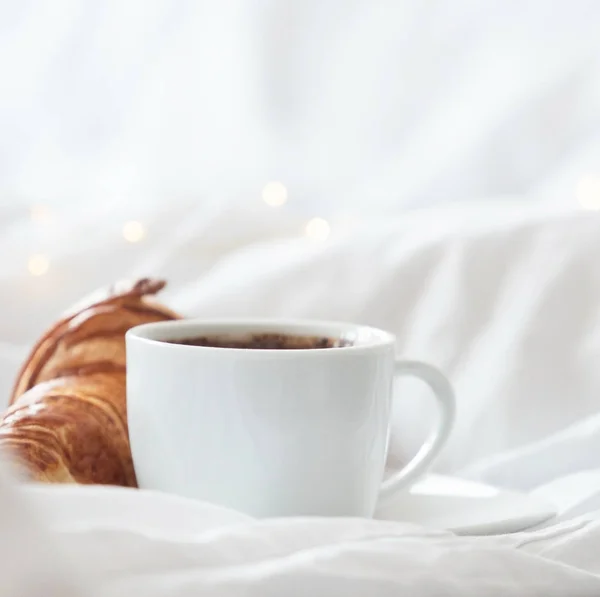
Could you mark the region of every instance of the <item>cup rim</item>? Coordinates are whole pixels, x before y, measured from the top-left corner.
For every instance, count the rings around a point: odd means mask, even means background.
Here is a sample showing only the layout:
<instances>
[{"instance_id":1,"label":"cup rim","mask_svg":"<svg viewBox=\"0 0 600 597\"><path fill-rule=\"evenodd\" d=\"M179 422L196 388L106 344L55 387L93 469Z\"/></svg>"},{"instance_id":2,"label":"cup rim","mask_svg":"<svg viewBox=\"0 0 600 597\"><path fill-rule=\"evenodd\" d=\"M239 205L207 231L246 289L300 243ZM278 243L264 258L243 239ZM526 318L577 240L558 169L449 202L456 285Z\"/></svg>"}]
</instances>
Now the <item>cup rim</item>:
<instances>
[{"instance_id":1,"label":"cup rim","mask_svg":"<svg viewBox=\"0 0 600 597\"><path fill-rule=\"evenodd\" d=\"M320 355L326 354L330 356L355 354L380 349L387 349L395 346L395 337L392 333L376 327L349 322L314 319L260 318L224 318L216 319L195 318L145 323L129 329L126 333L126 341L135 340L154 347L166 347L170 350L220 353L225 354L264 356L287 358L295 356ZM332 336L352 340L353 344L332 348L297 348L289 350L218 347L178 344L171 341L195 335L229 333L271 333Z\"/></svg>"}]
</instances>

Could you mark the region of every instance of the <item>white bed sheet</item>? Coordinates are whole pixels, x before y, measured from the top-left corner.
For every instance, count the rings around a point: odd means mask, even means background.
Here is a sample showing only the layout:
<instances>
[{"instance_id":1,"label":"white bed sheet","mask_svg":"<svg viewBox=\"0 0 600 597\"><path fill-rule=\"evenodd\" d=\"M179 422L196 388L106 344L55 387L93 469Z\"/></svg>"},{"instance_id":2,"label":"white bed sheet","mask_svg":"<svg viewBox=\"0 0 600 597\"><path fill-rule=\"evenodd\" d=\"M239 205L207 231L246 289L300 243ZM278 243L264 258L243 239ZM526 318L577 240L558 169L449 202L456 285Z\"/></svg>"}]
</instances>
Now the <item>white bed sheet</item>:
<instances>
[{"instance_id":1,"label":"white bed sheet","mask_svg":"<svg viewBox=\"0 0 600 597\"><path fill-rule=\"evenodd\" d=\"M25 268L27 250L19 251L18 235L33 224L15 219L0 241L6 255L12 255L0 270L0 292L2 356L2 390L5 396L25 349L64 308L96 287L120 277L146 274L167 276L173 282L162 299L188 314L208 317L228 315L305 316L353 320L386 327L398 335L398 354L430 360L444 369L453 380L460 398L459 427L438 469L449 473L474 464L475 460L540 440L597 412L600 369L595 365L600 338L598 328L600 288L598 216L589 212L522 211L519 207L458 208L415 212L393 222L366 222L352 232L341 232L326 243L315 243L293 234L301 225L282 216L263 219L263 214L240 210L206 212L206 208L189 206L166 216L161 212L145 215L149 235L143 243L129 246L118 235L108 236L105 230L117 220L114 213L94 213L62 220L54 230L54 259L46 276L30 277ZM399 448L410 452L419 442L428 408L419 388L411 386L399 411ZM581 467L596 463L580 459Z\"/></svg>"},{"instance_id":2,"label":"white bed sheet","mask_svg":"<svg viewBox=\"0 0 600 597\"><path fill-rule=\"evenodd\" d=\"M459 596L517 597L596 596L600 590L600 563L597 556L600 522L593 512L541 530L494 537L457 537L447 532L423 529L412 525L359 519L289 519L252 521L209 505L195 506L205 520L205 531L194 522L194 533L166 529L164 524L139 526L131 521L127 510L112 516L112 523L91 522L84 510L104 498L100 488L75 487L69 496L69 512L55 518L44 500L61 487L48 487L36 495L20 496L2 477L0 499L2 595L30 597L45 595L116 597L139 593L159 597L225 596L336 595L347 597L413 595L418 597ZM140 502L151 495L139 492L136 499Z\"/></svg>"},{"instance_id":3,"label":"white bed sheet","mask_svg":"<svg viewBox=\"0 0 600 597\"><path fill-rule=\"evenodd\" d=\"M106 280L107 264L116 264L112 278L140 274L166 275L174 281L163 299L187 314L207 317L237 315L308 316L354 320L386 327L398 335L398 354L431 361L442 368L455 384L459 403L457 428L436 469L520 490L533 491L558 503L563 527L545 529L532 535L482 542L450 537L422 538L422 532L364 522L346 527L308 525L304 534L283 524L275 530L266 523L236 531L230 539L208 536L199 542L213 546L215 571L190 571L199 556L199 546L145 543L145 539L89 533L83 536L64 535L69 553L109 562L129 562L115 546L144 543L142 567L123 586L145 586L148 594L186 594L183 586L220 594L276 594L284 585L297 593L357 595L413 587L416 595L482 594L547 594L593 595L600 593L600 527L595 514L600 508L600 369L597 365L600 346L600 217L592 212L526 211L520 206L461 207L413 212L396 221L363 221L352 230L336 227L328 242L314 242L297 233L302 224L283 212L265 219L263 213L241 209L224 211L191 205L168 213L146 213L147 237L140 245L127 246L117 233L107 241L106 227L116 219L114 212L65 217L54 231L56 256L47 275L34 279L10 259L0 273L3 339L2 382L6 389L26 346L60 310ZM390 459L393 463L405 460L420 442L432 410L423 388L407 384L399 388ZM0 243L15 248L29 225L15 217ZM260 563L237 566L239 537L245 537ZM172 572L150 573L163 550L174 550ZM279 555L261 547L275 541ZM183 578L179 562L185 562L191 576Z\"/></svg>"},{"instance_id":4,"label":"white bed sheet","mask_svg":"<svg viewBox=\"0 0 600 597\"><path fill-rule=\"evenodd\" d=\"M53 257L48 274L36 278L26 271L27 235L34 223L17 218L5 226L0 246L9 257L0 268L1 391L6 397L17 366L31 343L65 308L95 288L121 277L147 274L167 277L171 283L161 300L191 316L274 316L336 318L383 326L397 335L399 355L429 360L447 371L459 394L459 423L453 438L438 466L440 472L454 472L470 467L476 472L477 461L548 437L599 412L600 369L596 364L600 341L600 267L600 220L594 212L567 212L506 206L466 207L415 211L396 220L362 221L353 231L335 227L328 242L313 242L302 235L302 222L284 214L242 209L214 209L210 214L204 206L186 205L168 212L146 212L147 237L136 246L124 242L115 223L127 217L111 211L72 213L51 225ZM394 453L407 454L421 442L431 408L421 388L404 381L398 412ZM595 465L590 438L583 444L577 466L581 469ZM512 468L516 487L527 485ZM530 485L547 480L542 470ZM562 469L572 473L568 457Z\"/></svg>"}]
</instances>

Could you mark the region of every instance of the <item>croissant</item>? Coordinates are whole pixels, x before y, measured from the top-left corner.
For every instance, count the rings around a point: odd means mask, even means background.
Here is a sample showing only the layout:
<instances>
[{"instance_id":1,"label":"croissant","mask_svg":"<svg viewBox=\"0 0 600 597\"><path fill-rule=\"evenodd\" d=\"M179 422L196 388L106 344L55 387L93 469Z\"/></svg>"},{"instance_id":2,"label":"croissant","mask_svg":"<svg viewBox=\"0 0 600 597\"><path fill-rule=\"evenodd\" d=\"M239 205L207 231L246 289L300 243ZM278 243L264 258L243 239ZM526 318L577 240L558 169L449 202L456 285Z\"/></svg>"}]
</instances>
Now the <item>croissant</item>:
<instances>
[{"instance_id":1,"label":"croissant","mask_svg":"<svg viewBox=\"0 0 600 597\"><path fill-rule=\"evenodd\" d=\"M6 450L30 479L43 482L122 485L137 487L128 436L126 409L125 351L125 333L129 328L143 323L180 318L176 313L154 301L152 296L166 286L164 281L144 279L133 282L120 282L80 303L47 331L37 343L18 374L8 409L0 422L0 448Z\"/></svg>"}]
</instances>

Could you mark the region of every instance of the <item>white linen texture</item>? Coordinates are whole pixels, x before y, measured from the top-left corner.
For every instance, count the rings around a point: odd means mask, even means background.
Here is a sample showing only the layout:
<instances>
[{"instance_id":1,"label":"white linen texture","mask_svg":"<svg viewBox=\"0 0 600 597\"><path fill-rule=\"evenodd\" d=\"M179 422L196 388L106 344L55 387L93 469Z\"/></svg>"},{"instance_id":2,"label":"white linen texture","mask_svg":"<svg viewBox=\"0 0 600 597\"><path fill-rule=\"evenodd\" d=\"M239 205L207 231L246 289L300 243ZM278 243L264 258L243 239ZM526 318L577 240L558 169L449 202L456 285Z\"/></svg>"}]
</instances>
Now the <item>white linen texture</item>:
<instances>
[{"instance_id":1,"label":"white linen texture","mask_svg":"<svg viewBox=\"0 0 600 597\"><path fill-rule=\"evenodd\" d=\"M398 336L398 355L432 361L452 379L458 396L458 422L450 443L434 469L544 496L558 504L559 521L528 532L499 537L466 538L400 524L367 520L253 521L213 528L192 538L154 536L151 528L142 533L120 528L56 528L40 511L38 527L5 484L2 493L2 540L11 546L10 579L21 583L18 564L40 571L31 545L56 545L51 557L64 559L63 567L81 595L125 595L138 588L147 595L397 595L403 588L415 595L595 595L600 593L600 533L599 406L600 286L600 218L593 213L454 206L450 209L418 211L396 222L370 221L354 230L317 243L286 233L285 217L260 226L261 241L254 240L251 213L214 213L209 226L204 208L190 208L168 218L146 214L149 233L143 251L124 249L122 239L88 234L85 258L68 245L45 277L33 278L7 266L2 279L1 305L22 328L7 328L1 379L6 393L25 347L60 310L103 281L105 270L89 267L90 263L119 262L117 277L174 272L172 286L162 299L186 314L205 317L259 315L347 319L386 327ZM390 462L403 462L419 444L433 412L424 388L404 383L398 390ZM248 242L222 247L198 266L197 246L210 244L215 227L224 239L244 221ZM36 535L49 523L51 536L24 542L21 521ZM74 219L63 222L66 238L74 238L86 225ZM52 301L44 301L40 295L50 289ZM23 300L14 302L15 288L22 292ZM52 567L52 574L60 583L59 567Z\"/></svg>"}]
</instances>

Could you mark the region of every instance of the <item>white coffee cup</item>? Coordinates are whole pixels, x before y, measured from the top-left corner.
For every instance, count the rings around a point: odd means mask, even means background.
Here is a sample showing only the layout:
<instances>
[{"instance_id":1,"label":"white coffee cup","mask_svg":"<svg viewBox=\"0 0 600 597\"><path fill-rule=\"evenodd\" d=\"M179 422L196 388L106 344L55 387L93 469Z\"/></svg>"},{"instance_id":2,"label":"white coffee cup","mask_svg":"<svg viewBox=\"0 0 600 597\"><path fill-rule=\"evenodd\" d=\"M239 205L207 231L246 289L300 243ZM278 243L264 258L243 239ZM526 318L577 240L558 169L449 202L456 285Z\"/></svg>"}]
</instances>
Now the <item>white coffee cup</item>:
<instances>
[{"instance_id":1,"label":"white coffee cup","mask_svg":"<svg viewBox=\"0 0 600 597\"><path fill-rule=\"evenodd\" d=\"M450 383L437 369L423 362L394 360L394 335L371 327L336 322L262 320L221 321L182 320L141 325L127 332L127 403L130 440L139 487L160 490L227 506L257 517L307 515L371 517L379 500L385 500L412 483L427 470L448 439L454 418L455 404ZM407 375L418 377L431 387L440 411L439 423L412 461L402 470L382 483L389 439L394 376ZM271 333L340 339L352 345L337 348L279 349L226 348L178 344L173 341L203 336L216 337L244 337L255 334Z\"/></svg>"}]
</instances>

